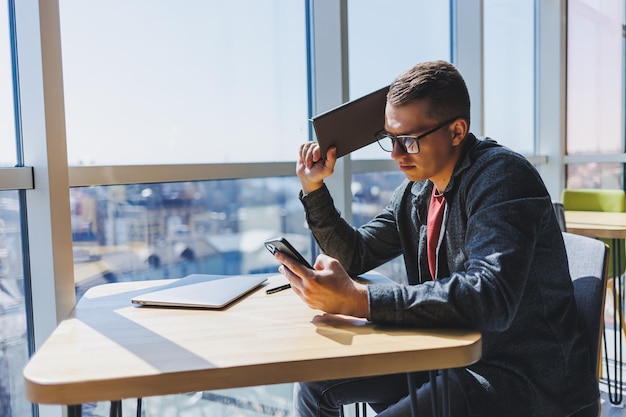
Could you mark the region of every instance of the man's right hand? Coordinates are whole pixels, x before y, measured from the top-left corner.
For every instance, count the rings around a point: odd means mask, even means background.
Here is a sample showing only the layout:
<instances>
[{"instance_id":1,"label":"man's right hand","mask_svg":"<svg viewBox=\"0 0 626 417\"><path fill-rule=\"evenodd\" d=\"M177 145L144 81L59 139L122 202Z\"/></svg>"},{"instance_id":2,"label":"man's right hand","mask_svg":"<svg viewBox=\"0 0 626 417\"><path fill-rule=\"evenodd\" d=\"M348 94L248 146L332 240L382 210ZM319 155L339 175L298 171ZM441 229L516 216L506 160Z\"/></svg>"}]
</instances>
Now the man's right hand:
<instances>
[{"instance_id":1,"label":"man's right hand","mask_svg":"<svg viewBox=\"0 0 626 417\"><path fill-rule=\"evenodd\" d=\"M300 146L300 152L296 171L302 185L302 191L307 194L316 190L322 187L324 179L333 173L336 160L336 148L332 147L328 149L326 159L321 158L321 152L318 143L314 142L306 142Z\"/></svg>"}]
</instances>

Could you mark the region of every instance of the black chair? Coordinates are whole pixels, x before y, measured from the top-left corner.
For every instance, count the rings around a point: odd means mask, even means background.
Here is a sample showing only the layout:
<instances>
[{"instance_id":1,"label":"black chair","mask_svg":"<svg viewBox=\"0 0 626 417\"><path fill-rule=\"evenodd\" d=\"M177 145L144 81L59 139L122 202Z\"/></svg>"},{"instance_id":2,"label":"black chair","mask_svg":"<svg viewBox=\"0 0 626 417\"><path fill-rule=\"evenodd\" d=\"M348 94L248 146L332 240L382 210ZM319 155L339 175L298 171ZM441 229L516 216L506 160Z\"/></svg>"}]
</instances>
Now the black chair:
<instances>
[{"instance_id":1,"label":"black chair","mask_svg":"<svg viewBox=\"0 0 626 417\"><path fill-rule=\"evenodd\" d=\"M565 217L564 208L563 204L559 202L553 201L553 207L557 220L558 223L562 232L566 232L566 222Z\"/></svg>"},{"instance_id":2,"label":"black chair","mask_svg":"<svg viewBox=\"0 0 626 417\"><path fill-rule=\"evenodd\" d=\"M598 381L601 373L601 352L600 345L602 340L604 320L604 305L608 273L609 255L609 247L602 241L591 238L568 233L563 234L568 259L570 275L574 286L574 294L577 307L578 319L583 323L590 346ZM570 417L600 417L600 402L598 398L598 402L575 413Z\"/></svg>"}]
</instances>

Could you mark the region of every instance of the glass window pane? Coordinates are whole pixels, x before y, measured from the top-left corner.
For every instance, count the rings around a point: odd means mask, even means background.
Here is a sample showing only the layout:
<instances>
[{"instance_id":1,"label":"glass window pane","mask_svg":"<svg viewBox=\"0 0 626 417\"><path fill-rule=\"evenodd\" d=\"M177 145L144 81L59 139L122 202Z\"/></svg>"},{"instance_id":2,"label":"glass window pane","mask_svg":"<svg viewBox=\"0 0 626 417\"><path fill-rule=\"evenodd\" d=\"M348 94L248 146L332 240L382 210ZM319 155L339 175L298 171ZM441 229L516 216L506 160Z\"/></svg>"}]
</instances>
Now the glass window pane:
<instances>
[{"instance_id":1,"label":"glass window pane","mask_svg":"<svg viewBox=\"0 0 626 417\"><path fill-rule=\"evenodd\" d=\"M20 211L17 191L1 191L0 196L0 416L14 416L25 417L31 415L31 405L25 398L22 371L28 359L28 347L27 326L25 310L24 281L22 262L22 239L20 223Z\"/></svg>"},{"instance_id":2,"label":"glass window pane","mask_svg":"<svg viewBox=\"0 0 626 417\"><path fill-rule=\"evenodd\" d=\"M569 164L567 167L567 175L566 188L571 189L587 188L592 189L623 189L623 168L622 164L597 163L576 164Z\"/></svg>"},{"instance_id":3,"label":"glass window pane","mask_svg":"<svg viewBox=\"0 0 626 417\"><path fill-rule=\"evenodd\" d=\"M419 62L437 59L450 60L450 15L449 2L436 2L425 0L348 0L348 38L350 89L350 99L357 98L391 83L400 73ZM383 151L375 143L353 153L353 159L389 159L389 154Z\"/></svg>"},{"instance_id":4,"label":"glass window pane","mask_svg":"<svg viewBox=\"0 0 626 417\"><path fill-rule=\"evenodd\" d=\"M0 166L15 166L17 161L16 154L15 122L14 115L14 104L12 76L11 53L9 31L8 8L5 6L0 8L0 33L4 34L0 38Z\"/></svg>"},{"instance_id":5,"label":"glass window pane","mask_svg":"<svg viewBox=\"0 0 626 417\"><path fill-rule=\"evenodd\" d=\"M405 179L405 175L398 171L384 172L358 173L353 175L352 186L352 200L353 224L358 227L364 224L370 220L375 216L390 202L393 192L401 182ZM401 256L375 269L377 271L397 282L402 283L407 283L406 271L403 258Z\"/></svg>"},{"instance_id":6,"label":"glass window pane","mask_svg":"<svg viewBox=\"0 0 626 417\"><path fill-rule=\"evenodd\" d=\"M624 0L591 1L585 0L569 0L568 5L567 96L567 154L599 153L618 153L623 151L624 131L623 121L624 107L623 97L624 91L624 36L623 32Z\"/></svg>"},{"instance_id":7,"label":"glass window pane","mask_svg":"<svg viewBox=\"0 0 626 417\"><path fill-rule=\"evenodd\" d=\"M275 385L199 392L174 395L148 397L142 399L142 416L182 416L253 417L287 417L291 416L293 389L293 384L277 384ZM83 416L88 417L109 416L110 405L107 401L98 403L82 404ZM122 401L123 416L137 416L137 401L132 399Z\"/></svg>"},{"instance_id":8,"label":"glass window pane","mask_svg":"<svg viewBox=\"0 0 626 417\"><path fill-rule=\"evenodd\" d=\"M312 258L312 240L305 224L304 211L298 198L300 183L295 175L291 177L173 183L118 185L74 188L70 190L76 290L78 299L91 287L101 284L125 281L178 278L194 273L227 274L278 272L278 263L262 244L266 239L283 235L308 259ZM144 410L154 410L154 415L163 415L168 410L182 410L210 415L231 414L255 416L260 414L249 410L273 410L274 415L288 415L291 406L292 384L277 385L149 398L144 402ZM108 403L94 403L82 407L96 414L108 412ZM127 400L124 404L125 414L134 413L135 403Z\"/></svg>"},{"instance_id":9,"label":"glass window pane","mask_svg":"<svg viewBox=\"0 0 626 417\"><path fill-rule=\"evenodd\" d=\"M70 165L162 164L293 160L298 145L308 139L306 43L304 2L272 0L261 2L254 0L210 1L186 0L179 3L165 0L105 1L60 0L60 6L68 156Z\"/></svg>"},{"instance_id":10,"label":"glass window pane","mask_svg":"<svg viewBox=\"0 0 626 417\"><path fill-rule=\"evenodd\" d=\"M484 131L486 135L522 154L531 155L535 154L534 115L534 38L534 2L526 0L484 0Z\"/></svg>"},{"instance_id":11,"label":"glass window pane","mask_svg":"<svg viewBox=\"0 0 626 417\"><path fill-rule=\"evenodd\" d=\"M72 188L71 193L72 227L74 250L76 290L79 297L89 288L95 285L110 282L171 278L178 278L192 273L233 274L277 271L278 265L263 244L264 240L283 234L309 260L311 256L311 239L305 224L304 212L298 197L300 182L294 177L151 184L118 185Z\"/></svg>"}]
</instances>

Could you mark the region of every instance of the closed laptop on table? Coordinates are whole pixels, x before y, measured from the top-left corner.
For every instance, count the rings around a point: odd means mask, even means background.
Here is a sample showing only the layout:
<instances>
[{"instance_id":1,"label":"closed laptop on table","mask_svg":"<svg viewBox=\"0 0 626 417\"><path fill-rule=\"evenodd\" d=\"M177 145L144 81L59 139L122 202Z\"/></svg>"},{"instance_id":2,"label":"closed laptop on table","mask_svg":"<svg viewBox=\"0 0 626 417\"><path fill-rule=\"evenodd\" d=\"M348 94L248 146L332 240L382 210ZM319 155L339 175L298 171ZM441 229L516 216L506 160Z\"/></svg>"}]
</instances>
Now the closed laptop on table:
<instances>
[{"instance_id":1,"label":"closed laptop on table","mask_svg":"<svg viewBox=\"0 0 626 417\"><path fill-rule=\"evenodd\" d=\"M224 275L192 274L152 291L136 296L131 300L133 304L151 306L207 308L222 308L243 296L262 284L271 276L277 274L262 274Z\"/></svg>"}]
</instances>

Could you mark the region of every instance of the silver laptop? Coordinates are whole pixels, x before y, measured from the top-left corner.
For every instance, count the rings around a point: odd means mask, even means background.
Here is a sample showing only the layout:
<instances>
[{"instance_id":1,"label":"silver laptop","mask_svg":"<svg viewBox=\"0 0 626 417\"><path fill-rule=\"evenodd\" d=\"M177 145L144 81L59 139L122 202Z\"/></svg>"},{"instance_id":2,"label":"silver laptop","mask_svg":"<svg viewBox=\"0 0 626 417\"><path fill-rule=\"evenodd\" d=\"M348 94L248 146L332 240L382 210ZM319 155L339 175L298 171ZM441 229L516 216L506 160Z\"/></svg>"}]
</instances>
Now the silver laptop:
<instances>
[{"instance_id":1,"label":"silver laptop","mask_svg":"<svg viewBox=\"0 0 626 417\"><path fill-rule=\"evenodd\" d=\"M136 296L131 300L133 304L148 306L186 307L203 308L211 308L215 309L222 308L240 298L259 286L271 276L276 274L262 274L224 275L192 274L152 291Z\"/></svg>"},{"instance_id":2,"label":"silver laptop","mask_svg":"<svg viewBox=\"0 0 626 417\"><path fill-rule=\"evenodd\" d=\"M375 141L375 134L384 128L384 116L387 94L389 87L387 86L357 99L350 101L324 113L317 115L311 119L322 154L325 159L327 149L331 146L336 146L338 158Z\"/></svg>"}]
</instances>

